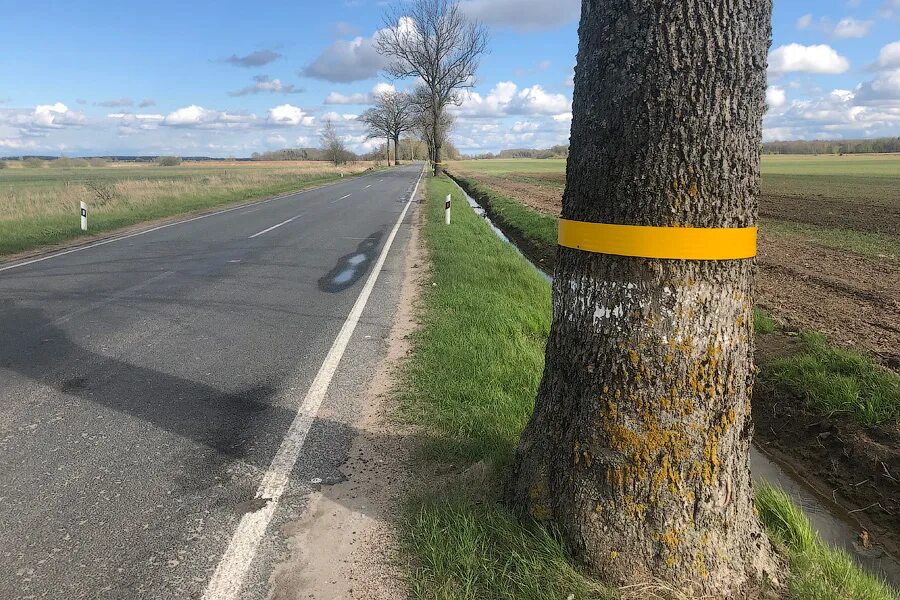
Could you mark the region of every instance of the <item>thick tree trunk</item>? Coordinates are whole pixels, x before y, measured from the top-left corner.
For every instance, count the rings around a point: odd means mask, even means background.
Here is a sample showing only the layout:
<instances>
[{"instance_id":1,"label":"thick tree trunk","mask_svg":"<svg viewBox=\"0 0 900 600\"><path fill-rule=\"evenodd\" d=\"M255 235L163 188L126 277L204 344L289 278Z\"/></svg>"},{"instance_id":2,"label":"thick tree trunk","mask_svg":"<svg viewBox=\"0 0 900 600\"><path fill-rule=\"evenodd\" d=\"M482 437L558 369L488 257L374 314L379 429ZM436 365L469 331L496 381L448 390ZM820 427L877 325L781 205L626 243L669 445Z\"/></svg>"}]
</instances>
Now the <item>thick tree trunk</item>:
<instances>
[{"instance_id":1,"label":"thick tree trunk","mask_svg":"<svg viewBox=\"0 0 900 600\"><path fill-rule=\"evenodd\" d=\"M390 141L391 141L390 137L386 137L386 162L387 166L391 166L391 162Z\"/></svg>"},{"instance_id":2,"label":"thick tree trunk","mask_svg":"<svg viewBox=\"0 0 900 600\"><path fill-rule=\"evenodd\" d=\"M754 513L749 467L751 435L753 260L707 261L662 260L598 254L559 247L553 290L553 325L547 347L545 369L534 412L518 446L510 499L537 519L556 523L575 553L606 582L623 585L659 579L696 594L735 598L755 593L758 585L777 576L778 561ZM570 151L562 217L578 221L655 226L744 227L756 224L761 132L771 11L771 0L648 0L585 0L582 11Z\"/></svg>"},{"instance_id":3,"label":"thick tree trunk","mask_svg":"<svg viewBox=\"0 0 900 600\"><path fill-rule=\"evenodd\" d=\"M394 136L394 161L395 165L400 165L400 156L399 151L400 145L399 136Z\"/></svg>"}]
</instances>

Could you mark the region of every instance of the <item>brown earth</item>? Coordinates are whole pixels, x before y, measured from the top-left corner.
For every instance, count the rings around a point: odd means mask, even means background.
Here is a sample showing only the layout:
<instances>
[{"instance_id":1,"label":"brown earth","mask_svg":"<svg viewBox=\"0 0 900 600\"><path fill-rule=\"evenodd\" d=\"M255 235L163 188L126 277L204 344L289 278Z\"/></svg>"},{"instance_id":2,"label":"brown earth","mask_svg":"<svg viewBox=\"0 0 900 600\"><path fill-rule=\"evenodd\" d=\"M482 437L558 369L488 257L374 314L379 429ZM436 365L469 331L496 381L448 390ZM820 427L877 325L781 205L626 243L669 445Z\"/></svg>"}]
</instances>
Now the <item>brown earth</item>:
<instances>
[{"instance_id":1,"label":"brown earth","mask_svg":"<svg viewBox=\"0 0 900 600\"><path fill-rule=\"evenodd\" d=\"M850 229L861 232L888 235L896 235L900 230L900 206L874 206L862 203L856 203L836 198L784 196L765 194L760 200L759 212L760 217L813 225L835 229Z\"/></svg>"}]
</instances>

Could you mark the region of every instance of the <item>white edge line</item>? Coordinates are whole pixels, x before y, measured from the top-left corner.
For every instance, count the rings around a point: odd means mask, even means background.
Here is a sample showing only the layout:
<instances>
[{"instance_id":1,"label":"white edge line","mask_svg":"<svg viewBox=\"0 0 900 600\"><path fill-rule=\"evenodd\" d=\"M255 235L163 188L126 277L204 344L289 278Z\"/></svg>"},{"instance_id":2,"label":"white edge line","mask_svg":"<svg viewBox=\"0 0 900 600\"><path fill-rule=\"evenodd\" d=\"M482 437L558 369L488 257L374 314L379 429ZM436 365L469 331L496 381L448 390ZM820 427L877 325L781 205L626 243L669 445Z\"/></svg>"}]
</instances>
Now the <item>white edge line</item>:
<instances>
[{"instance_id":1,"label":"white edge line","mask_svg":"<svg viewBox=\"0 0 900 600\"><path fill-rule=\"evenodd\" d=\"M260 510L243 515L203 595L203 600L223 600L236 598L239 594L245 577L288 482L291 474L332 379L370 296L393 242L413 200L424 172L423 167L414 190L399 216L365 284L324 360L276 454L262 480L256 494L256 498L266 500L265 506Z\"/></svg>"},{"instance_id":2,"label":"white edge line","mask_svg":"<svg viewBox=\"0 0 900 600\"><path fill-rule=\"evenodd\" d=\"M277 224L256 233L248 237L248 239L252 239L271 231L275 229L291 222L301 216L301 214L298 214Z\"/></svg>"},{"instance_id":3,"label":"white edge line","mask_svg":"<svg viewBox=\"0 0 900 600\"><path fill-rule=\"evenodd\" d=\"M45 256L11 264L4 266L0 266L0 272L22 267L77 252L161 230L170 227L246 208L252 206L258 205L315 191L345 182L341 179L321 186L288 193L258 201L247 203L194 217L169 223L132 233L49 254ZM371 176L374 172L356 176L355 179Z\"/></svg>"}]
</instances>

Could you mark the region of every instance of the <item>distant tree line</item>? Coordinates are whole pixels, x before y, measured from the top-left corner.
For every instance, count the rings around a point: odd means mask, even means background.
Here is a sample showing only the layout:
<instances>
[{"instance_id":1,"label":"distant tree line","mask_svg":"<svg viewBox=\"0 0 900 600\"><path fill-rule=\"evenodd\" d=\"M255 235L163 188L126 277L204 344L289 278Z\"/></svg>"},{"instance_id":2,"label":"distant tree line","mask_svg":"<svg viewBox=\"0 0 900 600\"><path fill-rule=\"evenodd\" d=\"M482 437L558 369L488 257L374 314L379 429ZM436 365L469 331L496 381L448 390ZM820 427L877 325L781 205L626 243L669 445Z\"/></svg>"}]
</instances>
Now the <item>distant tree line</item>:
<instances>
[{"instance_id":1,"label":"distant tree line","mask_svg":"<svg viewBox=\"0 0 900 600\"><path fill-rule=\"evenodd\" d=\"M254 152L251 156L251 160L262 161L320 161L329 160L325 155L325 150L320 148L290 148L266 152ZM360 158L353 153L348 151L347 160L352 161Z\"/></svg>"},{"instance_id":2,"label":"distant tree line","mask_svg":"<svg viewBox=\"0 0 900 600\"><path fill-rule=\"evenodd\" d=\"M486 159L506 159L523 158L538 159L561 158L568 158L569 145L555 145L547 149L530 149L526 148L514 149L506 149L496 153L489 152L465 157L463 158Z\"/></svg>"},{"instance_id":3,"label":"distant tree line","mask_svg":"<svg viewBox=\"0 0 900 600\"><path fill-rule=\"evenodd\" d=\"M767 142L762 145L762 154L852 154L875 153L887 153L900 152L900 137L887 137L883 138L848 140L802 140Z\"/></svg>"}]
</instances>

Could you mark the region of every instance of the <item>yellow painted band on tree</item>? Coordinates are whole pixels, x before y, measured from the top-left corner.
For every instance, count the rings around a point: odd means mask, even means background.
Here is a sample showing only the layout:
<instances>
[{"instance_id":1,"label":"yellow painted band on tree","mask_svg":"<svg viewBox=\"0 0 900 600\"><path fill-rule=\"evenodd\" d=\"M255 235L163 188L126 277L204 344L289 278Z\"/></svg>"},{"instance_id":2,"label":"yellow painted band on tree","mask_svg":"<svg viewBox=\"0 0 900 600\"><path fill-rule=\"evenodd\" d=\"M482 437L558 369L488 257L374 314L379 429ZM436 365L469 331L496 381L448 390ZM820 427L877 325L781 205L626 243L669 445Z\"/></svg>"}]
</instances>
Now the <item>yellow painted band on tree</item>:
<instances>
[{"instance_id":1,"label":"yellow painted band on tree","mask_svg":"<svg viewBox=\"0 0 900 600\"><path fill-rule=\"evenodd\" d=\"M731 228L659 227L597 223L559 219L558 243L562 246L596 253L662 259L695 260L731 260L753 258L757 253L757 227Z\"/></svg>"}]
</instances>

